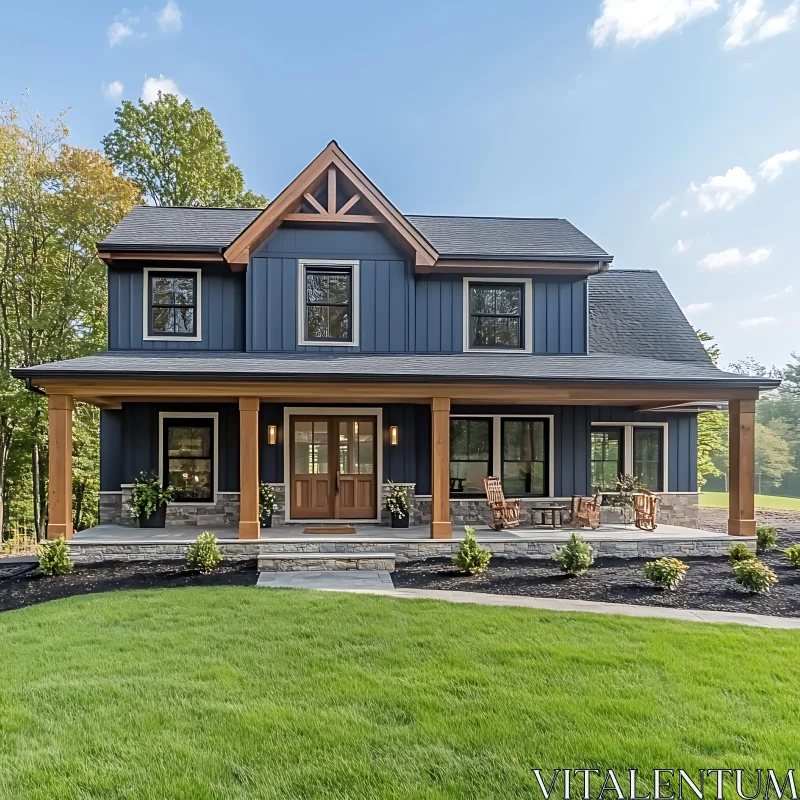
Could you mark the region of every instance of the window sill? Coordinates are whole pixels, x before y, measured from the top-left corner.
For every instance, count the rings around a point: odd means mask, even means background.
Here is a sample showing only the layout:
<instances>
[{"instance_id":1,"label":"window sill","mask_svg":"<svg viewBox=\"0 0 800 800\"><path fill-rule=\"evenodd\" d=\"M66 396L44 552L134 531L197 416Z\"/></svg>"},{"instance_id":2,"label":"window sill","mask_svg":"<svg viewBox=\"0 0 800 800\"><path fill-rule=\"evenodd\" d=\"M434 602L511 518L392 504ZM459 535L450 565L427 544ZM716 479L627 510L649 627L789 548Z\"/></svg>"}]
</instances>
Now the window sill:
<instances>
[{"instance_id":1,"label":"window sill","mask_svg":"<svg viewBox=\"0 0 800 800\"><path fill-rule=\"evenodd\" d=\"M299 340L297 344L301 346L328 347L358 347L358 342L331 341L325 340L311 341L303 340Z\"/></svg>"},{"instance_id":2,"label":"window sill","mask_svg":"<svg viewBox=\"0 0 800 800\"><path fill-rule=\"evenodd\" d=\"M143 341L156 341L179 342L197 342L202 341L202 336L192 336L148 335L143 337Z\"/></svg>"},{"instance_id":3,"label":"window sill","mask_svg":"<svg viewBox=\"0 0 800 800\"><path fill-rule=\"evenodd\" d=\"M532 350L528 348L502 349L488 348L468 348L462 351L466 353L485 354L505 354L509 355L532 354Z\"/></svg>"}]
</instances>

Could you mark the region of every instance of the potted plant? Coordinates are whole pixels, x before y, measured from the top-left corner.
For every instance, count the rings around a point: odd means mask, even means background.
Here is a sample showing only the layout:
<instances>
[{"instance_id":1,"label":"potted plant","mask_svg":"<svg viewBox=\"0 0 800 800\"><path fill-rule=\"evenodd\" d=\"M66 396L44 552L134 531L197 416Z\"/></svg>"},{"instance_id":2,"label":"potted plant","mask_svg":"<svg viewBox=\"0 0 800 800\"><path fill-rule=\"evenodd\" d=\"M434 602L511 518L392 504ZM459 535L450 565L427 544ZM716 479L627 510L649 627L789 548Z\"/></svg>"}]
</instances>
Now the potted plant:
<instances>
[{"instance_id":1,"label":"potted plant","mask_svg":"<svg viewBox=\"0 0 800 800\"><path fill-rule=\"evenodd\" d=\"M632 523L631 512L634 505L633 496L638 489L645 488L637 476L627 474L623 474L618 476L615 492L611 494L604 495L604 501L610 507L619 509L623 524L627 525Z\"/></svg>"},{"instance_id":2,"label":"potted plant","mask_svg":"<svg viewBox=\"0 0 800 800\"><path fill-rule=\"evenodd\" d=\"M272 528L272 516L278 505L274 488L270 485L262 482L260 485L260 508L259 512L260 520L260 527L265 528Z\"/></svg>"},{"instance_id":3,"label":"potted plant","mask_svg":"<svg viewBox=\"0 0 800 800\"><path fill-rule=\"evenodd\" d=\"M163 487L157 474L142 472L134 479L131 498L130 513L133 518L138 518L140 527L145 528L164 528L166 523L166 505L173 499L174 491L170 486Z\"/></svg>"},{"instance_id":4,"label":"potted plant","mask_svg":"<svg viewBox=\"0 0 800 800\"><path fill-rule=\"evenodd\" d=\"M386 504L391 516L391 527L396 528L409 528L409 517L410 505L407 491L405 487L390 483L390 489L386 499Z\"/></svg>"}]
</instances>

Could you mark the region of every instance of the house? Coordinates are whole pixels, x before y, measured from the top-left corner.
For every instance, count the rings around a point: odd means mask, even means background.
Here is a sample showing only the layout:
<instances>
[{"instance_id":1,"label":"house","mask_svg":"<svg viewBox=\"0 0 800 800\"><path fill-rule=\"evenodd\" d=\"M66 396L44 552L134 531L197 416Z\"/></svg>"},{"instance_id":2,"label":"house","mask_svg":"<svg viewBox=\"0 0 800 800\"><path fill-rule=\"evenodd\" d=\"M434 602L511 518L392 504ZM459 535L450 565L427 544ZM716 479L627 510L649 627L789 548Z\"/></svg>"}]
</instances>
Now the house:
<instances>
[{"instance_id":1,"label":"house","mask_svg":"<svg viewBox=\"0 0 800 800\"><path fill-rule=\"evenodd\" d=\"M612 256L564 219L516 219L402 215L335 143L331 142L265 210L136 206L97 247L108 267L109 339L106 353L14 371L48 396L50 435L50 537L71 536L71 425L75 400L101 408L101 522L123 522L132 479L141 471L156 471L177 490L167 522L238 526L239 539L258 538L259 481L276 486L286 523L326 520L380 522L387 483L407 484L413 497L413 519L429 525L431 538L450 538L453 523L477 519L485 512L483 478L500 475L506 496L522 498L527 513L535 502L613 488L618 473L633 473L662 498L661 521L690 525L697 518L697 412L705 401L726 401L730 410L730 534L753 535L754 402L773 382L716 369L657 272L611 270Z\"/></svg>"}]
</instances>

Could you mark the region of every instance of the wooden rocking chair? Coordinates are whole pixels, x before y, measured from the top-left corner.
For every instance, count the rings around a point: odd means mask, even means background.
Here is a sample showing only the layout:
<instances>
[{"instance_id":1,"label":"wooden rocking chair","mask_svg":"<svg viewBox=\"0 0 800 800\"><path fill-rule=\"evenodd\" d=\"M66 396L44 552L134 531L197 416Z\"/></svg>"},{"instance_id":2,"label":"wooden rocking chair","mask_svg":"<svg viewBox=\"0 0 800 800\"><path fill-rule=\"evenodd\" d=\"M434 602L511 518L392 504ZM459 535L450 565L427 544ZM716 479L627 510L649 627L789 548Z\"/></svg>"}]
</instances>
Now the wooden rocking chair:
<instances>
[{"instance_id":1,"label":"wooden rocking chair","mask_svg":"<svg viewBox=\"0 0 800 800\"><path fill-rule=\"evenodd\" d=\"M650 531L654 531L657 526L655 520L660 497L643 488L633 495L634 508L635 512L635 526L641 530Z\"/></svg>"},{"instance_id":2,"label":"wooden rocking chair","mask_svg":"<svg viewBox=\"0 0 800 800\"><path fill-rule=\"evenodd\" d=\"M500 479L496 477L489 477L484 479L487 501L492 513L493 519L493 530L501 530L518 526L520 521L520 499L507 501L504 496Z\"/></svg>"},{"instance_id":3,"label":"wooden rocking chair","mask_svg":"<svg viewBox=\"0 0 800 800\"><path fill-rule=\"evenodd\" d=\"M582 528L589 527L594 530L600 526L600 516L601 496L598 492L593 498L585 498L574 494L572 498L570 520L572 526Z\"/></svg>"}]
</instances>

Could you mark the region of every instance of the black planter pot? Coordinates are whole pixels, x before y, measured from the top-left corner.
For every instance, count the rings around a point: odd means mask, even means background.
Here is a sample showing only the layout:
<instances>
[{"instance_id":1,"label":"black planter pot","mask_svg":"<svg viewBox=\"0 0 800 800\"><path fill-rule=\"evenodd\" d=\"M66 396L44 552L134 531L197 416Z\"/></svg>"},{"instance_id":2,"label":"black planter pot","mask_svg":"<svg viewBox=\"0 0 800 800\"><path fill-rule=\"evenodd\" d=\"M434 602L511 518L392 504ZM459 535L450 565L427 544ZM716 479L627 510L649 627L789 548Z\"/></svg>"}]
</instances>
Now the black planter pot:
<instances>
[{"instance_id":1,"label":"black planter pot","mask_svg":"<svg viewBox=\"0 0 800 800\"><path fill-rule=\"evenodd\" d=\"M162 504L157 510L148 517L144 514L140 514L139 519L140 528L164 528L166 523L166 504Z\"/></svg>"},{"instance_id":2,"label":"black planter pot","mask_svg":"<svg viewBox=\"0 0 800 800\"><path fill-rule=\"evenodd\" d=\"M409 514L407 513L401 518L395 514L391 512L391 528L409 528Z\"/></svg>"},{"instance_id":3,"label":"black planter pot","mask_svg":"<svg viewBox=\"0 0 800 800\"><path fill-rule=\"evenodd\" d=\"M261 517L260 522L260 528L272 528L272 516L271 514L265 517Z\"/></svg>"}]
</instances>

